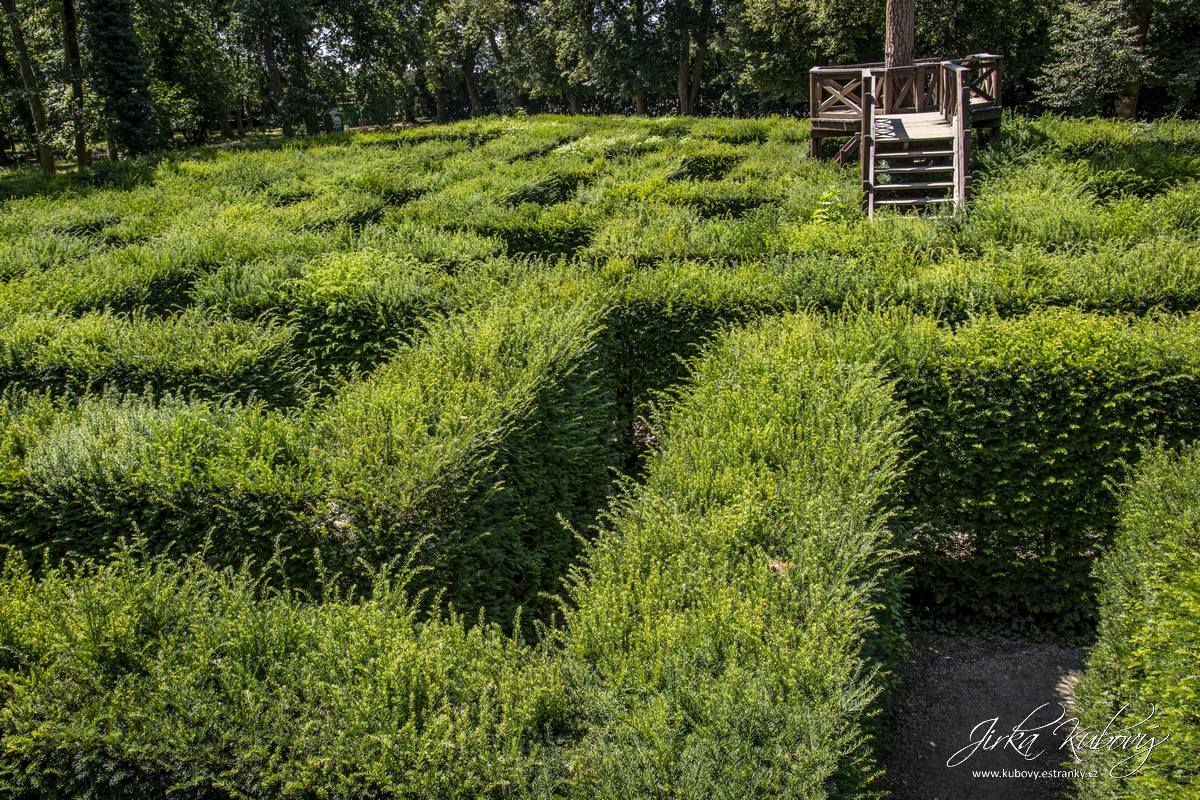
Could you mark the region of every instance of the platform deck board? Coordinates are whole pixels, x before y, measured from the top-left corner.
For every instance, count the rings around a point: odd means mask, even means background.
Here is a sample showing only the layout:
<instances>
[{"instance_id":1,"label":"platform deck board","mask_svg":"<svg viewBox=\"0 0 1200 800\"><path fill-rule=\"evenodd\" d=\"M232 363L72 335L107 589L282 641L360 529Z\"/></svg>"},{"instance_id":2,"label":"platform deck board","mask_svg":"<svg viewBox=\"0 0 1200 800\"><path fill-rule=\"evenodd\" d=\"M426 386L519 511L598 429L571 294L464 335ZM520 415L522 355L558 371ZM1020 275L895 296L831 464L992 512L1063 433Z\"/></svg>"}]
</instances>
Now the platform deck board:
<instances>
[{"instance_id":1,"label":"platform deck board","mask_svg":"<svg viewBox=\"0 0 1200 800\"><path fill-rule=\"evenodd\" d=\"M889 142L926 141L940 139L951 139L955 136L953 126L945 120L941 112L877 115L875 128L876 140L881 143Z\"/></svg>"}]
</instances>

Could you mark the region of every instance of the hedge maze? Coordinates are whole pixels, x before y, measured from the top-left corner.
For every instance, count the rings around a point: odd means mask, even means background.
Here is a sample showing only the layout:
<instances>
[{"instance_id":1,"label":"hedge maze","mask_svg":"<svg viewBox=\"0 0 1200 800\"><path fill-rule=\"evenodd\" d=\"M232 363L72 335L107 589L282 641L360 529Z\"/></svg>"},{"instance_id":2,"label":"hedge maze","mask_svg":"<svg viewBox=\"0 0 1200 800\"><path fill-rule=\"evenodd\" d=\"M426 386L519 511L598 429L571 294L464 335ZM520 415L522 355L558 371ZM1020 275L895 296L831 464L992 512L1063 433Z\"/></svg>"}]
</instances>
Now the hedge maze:
<instances>
[{"instance_id":1,"label":"hedge maze","mask_svg":"<svg viewBox=\"0 0 1200 800\"><path fill-rule=\"evenodd\" d=\"M14 796L355 797L872 797L882 790L875 734L913 627L1100 638L1079 698L1083 717L1157 697L1179 735L1170 759L1112 789L1147 797L1194 792L1195 674L1196 539L1200 372L1200 126L1016 119L977 158L974 200L961 217L861 217L853 174L807 158L807 123L791 121L533 117L311 139L249 151L203 150L82 175L10 182L0 219L0 540L6 548L0 587L0 788Z\"/></svg>"}]
</instances>

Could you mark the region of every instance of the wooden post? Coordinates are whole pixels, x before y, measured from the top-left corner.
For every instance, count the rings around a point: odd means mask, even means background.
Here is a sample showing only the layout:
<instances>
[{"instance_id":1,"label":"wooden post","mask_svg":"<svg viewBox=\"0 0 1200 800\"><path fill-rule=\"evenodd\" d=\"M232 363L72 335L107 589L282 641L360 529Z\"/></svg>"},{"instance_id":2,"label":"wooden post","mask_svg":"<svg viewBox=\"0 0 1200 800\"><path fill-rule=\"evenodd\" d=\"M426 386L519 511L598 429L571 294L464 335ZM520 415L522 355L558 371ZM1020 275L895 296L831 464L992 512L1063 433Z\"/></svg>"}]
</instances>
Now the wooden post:
<instances>
[{"instance_id":1,"label":"wooden post","mask_svg":"<svg viewBox=\"0 0 1200 800\"><path fill-rule=\"evenodd\" d=\"M955 114L953 119L954 131L954 201L956 209L960 209L966 204L966 181L969 152L969 130L968 117L970 106L970 85L963 79L968 70L956 64L953 68L954 78L954 96Z\"/></svg>"},{"instance_id":2,"label":"wooden post","mask_svg":"<svg viewBox=\"0 0 1200 800\"><path fill-rule=\"evenodd\" d=\"M970 120L970 87L968 82L964 80L965 70L958 73L958 81L959 129L961 133L961 169L956 178L961 198L961 204L965 205L968 200L969 162L971 125Z\"/></svg>"},{"instance_id":3,"label":"wooden post","mask_svg":"<svg viewBox=\"0 0 1200 800\"><path fill-rule=\"evenodd\" d=\"M816 73L810 71L810 127L812 122L816 120L820 112L820 86ZM815 160L820 158L821 148L821 138L812 133L810 128L810 158Z\"/></svg>"},{"instance_id":4,"label":"wooden post","mask_svg":"<svg viewBox=\"0 0 1200 800\"><path fill-rule=\"evenodd\" d=\"M914 61L915 19L915 0L887 0L886 17L885 69L912 66Z\"/></svg>"},{"instance_id":5,"label":"wooden post","mask_svg":"<svg viewBox=\"0 0 1200 800\"><path fill-rule=\"evenodd\" d=\"M875 148L874 126L875 110L875 94L876 88L875 79L869 69L864 69L862 75L862 103L860 119L861 131L860 151L861 175L863 190L863 206L869 217L873 219L874 205L874 170Z\"/></svg>"}]
</instances>

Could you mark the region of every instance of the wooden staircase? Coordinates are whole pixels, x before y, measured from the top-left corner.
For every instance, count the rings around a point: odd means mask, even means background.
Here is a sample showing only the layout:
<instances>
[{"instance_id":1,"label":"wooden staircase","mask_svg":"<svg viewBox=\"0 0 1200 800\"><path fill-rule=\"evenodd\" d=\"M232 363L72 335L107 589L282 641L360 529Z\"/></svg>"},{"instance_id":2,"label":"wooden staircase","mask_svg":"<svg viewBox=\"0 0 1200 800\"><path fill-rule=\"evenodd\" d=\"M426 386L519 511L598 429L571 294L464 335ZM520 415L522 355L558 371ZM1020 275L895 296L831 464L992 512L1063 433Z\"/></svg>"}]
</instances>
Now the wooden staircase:
<instances>
[{"instance_id":1,"label":"wooden staircase","mask_svg":"<svg viewBox=\"0 0 1200 800\"><path fill-rule=\"evenodd\" d=\"M864 209L872 219L877 208L918 209L934 205L951 205L960 209L967 201L970 182L968 167L970 132L970 85L965 80L967 69L951 62L943 62L941 72L933 75L940 84L922 87L922 94L936 98L939 110L878 114L874 96L877 77L869 70L862 71L861 137L857 142L861 163Z\"/></svg>"},{"instance_id":2,"label":"wooden staircase","mask_svg":"<svg viewBox=\"0 0 1200 800\"><path fill-rule=\"evenodd\" d=\"M909 143L889 142L885 144L878 141L873 154L873 163L869 169L871 185L867 190L868 211L872 216L875 209L880 207L915 208L955 202L956 172L953 138L921 140L915 148Z\"/></svg>"}]
</instances>

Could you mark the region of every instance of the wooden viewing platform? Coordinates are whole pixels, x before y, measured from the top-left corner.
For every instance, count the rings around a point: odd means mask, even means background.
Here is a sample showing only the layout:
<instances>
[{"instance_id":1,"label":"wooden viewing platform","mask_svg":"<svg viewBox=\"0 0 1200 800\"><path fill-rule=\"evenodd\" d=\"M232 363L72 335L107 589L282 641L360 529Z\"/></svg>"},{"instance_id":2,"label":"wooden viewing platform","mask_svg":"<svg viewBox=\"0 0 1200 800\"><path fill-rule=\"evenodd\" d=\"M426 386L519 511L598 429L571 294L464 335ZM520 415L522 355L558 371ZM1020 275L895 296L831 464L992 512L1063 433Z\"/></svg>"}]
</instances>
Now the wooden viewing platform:
<instances>
[{"instance_id":1,"label":"wooden viewing platform","mask_svg":"<svg viewBox=\"0 0 1200 800\"><path fill-rule=\"evenodd\" d=\"M819 158L824 138L850 137L835 157L843 165L858 155L862 168L865 207L871 217L878 206L914 207L953 202L957 207L966 202L970 181L968 162L971 131L982 139L999 131L1002 112L1001 81L1002 57L983 53L957 60L919 60L911 66L885 69L882 63L813 68L810 73L811 125L811 155Z\"/></svg>"}]
</instances>

